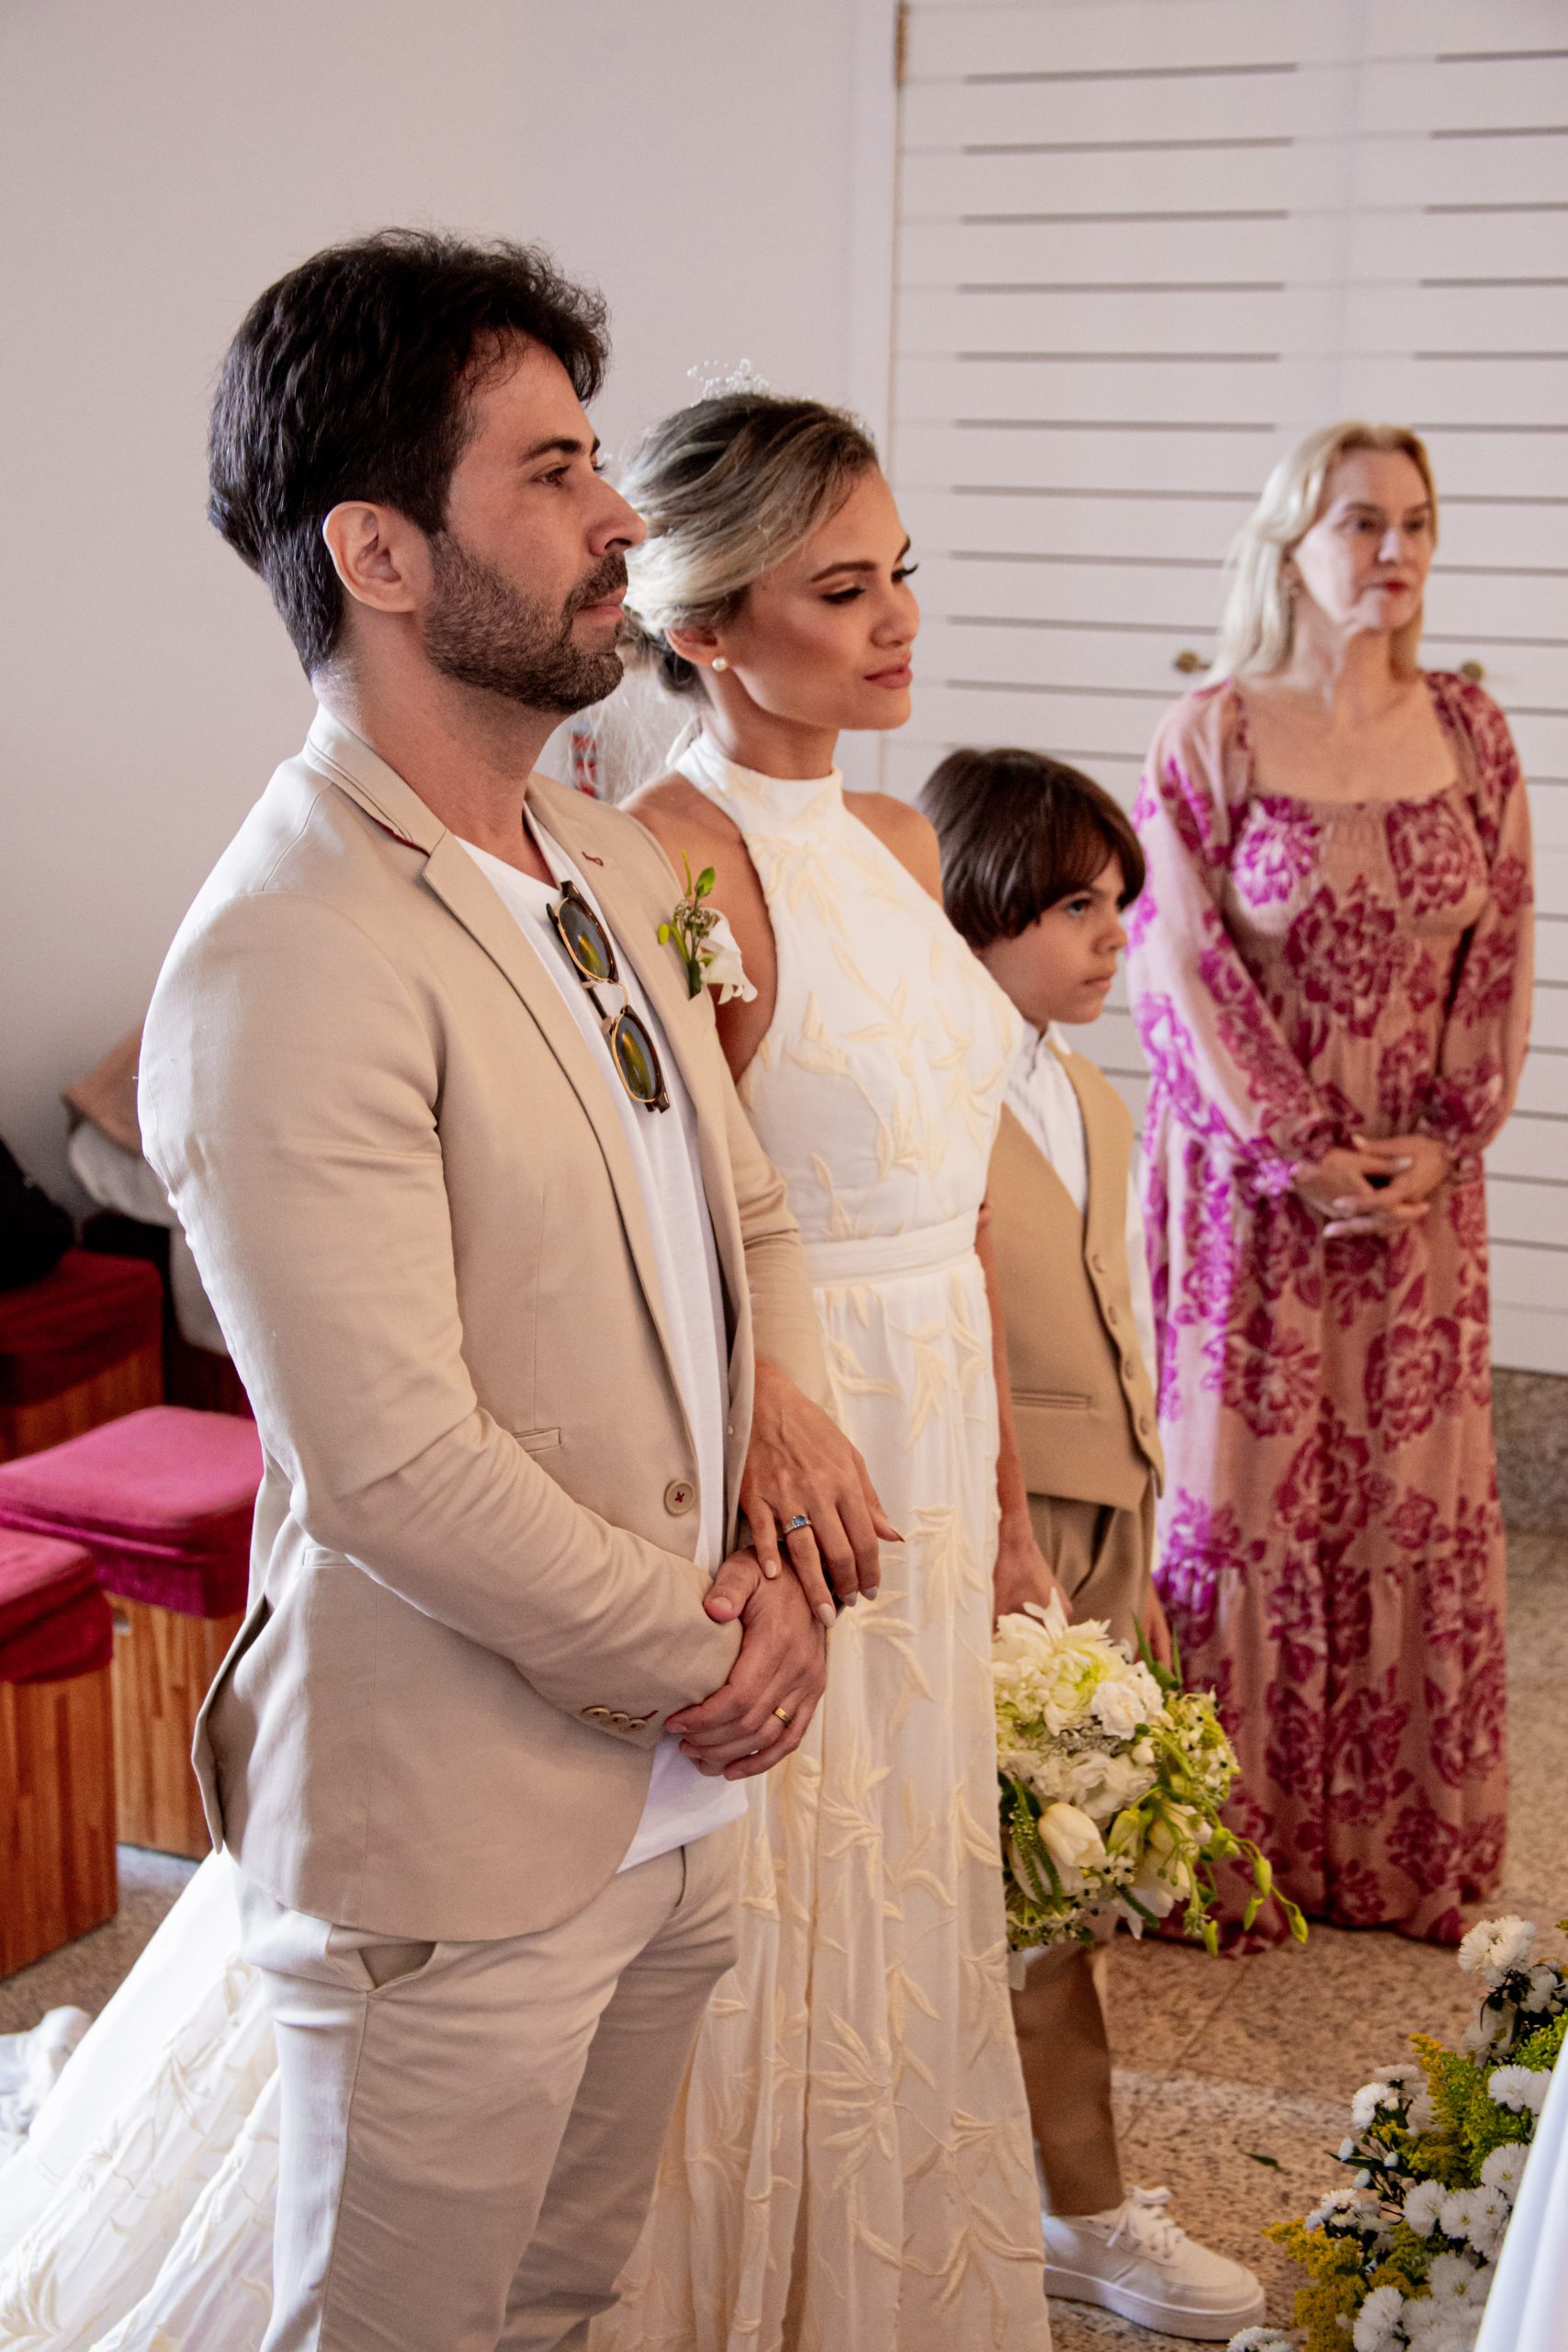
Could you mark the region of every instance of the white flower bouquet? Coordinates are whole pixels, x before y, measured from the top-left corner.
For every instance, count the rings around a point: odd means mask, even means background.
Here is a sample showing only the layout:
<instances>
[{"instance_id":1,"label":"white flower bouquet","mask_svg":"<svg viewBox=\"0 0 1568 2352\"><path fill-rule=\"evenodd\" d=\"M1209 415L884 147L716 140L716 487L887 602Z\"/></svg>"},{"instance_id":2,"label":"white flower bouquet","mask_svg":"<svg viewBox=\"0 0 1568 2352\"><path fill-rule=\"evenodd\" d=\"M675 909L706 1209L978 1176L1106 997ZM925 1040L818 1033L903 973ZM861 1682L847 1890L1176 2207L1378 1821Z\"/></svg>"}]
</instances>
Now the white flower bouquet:
<instances>
[{"instance_id":1,"label":"white flower bouquet","mask_svg":"<svg viewBox=\"0 0 1568 2352\"><path fill-rule=\"evenodd\" d=\"M1310 2352L1466 2352L1473 2345L1545 2094L1568 2027L1568 1968L1533 1959L1537 1931L1531 1924L1512 1917L1481 1923L1463 1939L1457 1960L1483 1987L1475 2019L1457 2053L1427 2036L1413 2037L1418 2064L1389 2069L1357 2093L1338 2159L1353 2172L1353 2186L1329 2193L1306 2218L1268 2230L1309 2276L1297 2296L1295 2316ZM1298 2339L1273 2329L1234 2337L1230 2352L1290 2352Z\"/></svg>"},{"instance_id":2,"label":"white flower bouquet","mask_svg":"<svg viewBox=\"0 0 1568 2352\"><path fill-rule=\"evenodd\" d=\"M1098 1917L1115 1916L1137 1932L1184 1905L1183 1930L1215 1951L1213 1863L1235 1859L1250 1865L1255 1884L1245 1924L1270 1899L1279 1902L1298 1941L1307 1932L1300 1910L1274 1888L1270 1866L1257 1846L1236 1836L1219 1817L1239 1768L1210 1693L1183 1691L1179 1677L1112 1641L1101 1621L1069 1622L1059 1600L1001 1618L994 1642L993 1663L1010 1949L1017 1955L1065 1939L1092 1940Z\"/></svg>"}]
</instances>

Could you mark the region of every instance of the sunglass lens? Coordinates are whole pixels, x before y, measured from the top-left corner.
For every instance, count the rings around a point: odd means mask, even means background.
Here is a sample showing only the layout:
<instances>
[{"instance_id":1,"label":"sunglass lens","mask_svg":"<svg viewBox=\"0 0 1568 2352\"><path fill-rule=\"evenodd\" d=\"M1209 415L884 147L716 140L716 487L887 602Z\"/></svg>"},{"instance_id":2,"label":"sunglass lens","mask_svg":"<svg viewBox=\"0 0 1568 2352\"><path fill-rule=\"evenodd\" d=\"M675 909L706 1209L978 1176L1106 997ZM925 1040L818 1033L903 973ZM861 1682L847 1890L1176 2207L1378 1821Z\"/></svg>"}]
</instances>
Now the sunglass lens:
<instances>
[{"instance_id":1,"label":"sunglass lens","mask_svg":"<svg viewBox=\"0 0 1568 2352\"><path fill-rule=\"evenodd\" d=\"M636 1100L646 1104L657 1102L663 1091L662 1077L653 1043L637 1014L628 1012L622 1014L615 1024L613 1043L617 1063L628 1090Z\"/></svg>"},{"instance_id":2,"label":"sunglass lens","mask_svg":"<svg viewBox=\"0 0 1568 2352\"><path fill-rule=\"evenodd\" d=\"M569 896L560 901L558 919L570 949L580 968L595 979L608 980L612 967L611 954L604 931L590 909L579 899Z\"/></svg>"}]
</instances>

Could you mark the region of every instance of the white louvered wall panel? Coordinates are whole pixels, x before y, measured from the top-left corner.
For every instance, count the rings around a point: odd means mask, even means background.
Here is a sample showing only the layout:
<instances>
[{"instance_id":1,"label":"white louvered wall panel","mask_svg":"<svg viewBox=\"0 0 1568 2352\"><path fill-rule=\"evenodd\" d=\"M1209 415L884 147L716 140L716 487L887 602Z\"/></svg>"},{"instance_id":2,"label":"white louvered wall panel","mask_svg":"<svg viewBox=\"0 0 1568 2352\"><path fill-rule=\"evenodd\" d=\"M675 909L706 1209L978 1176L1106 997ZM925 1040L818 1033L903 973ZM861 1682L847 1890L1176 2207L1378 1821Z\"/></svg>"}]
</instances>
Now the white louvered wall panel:
<instances>
[{"instance_id":1,"label":"white louvered wall panel","mask_svg":"<svg viewBox=\"0 0 1568 2352\"><path fill-rule=\"evenodd\" d=\"M1568 1374L1568 0L910 0L902 117L890 464L919 558L924 616L912 725L883 754L888 787L911 796L945 750L963 742L1020 741L1075 760L1130 804L1154 720L1182 686L1175 655L1213 652L1225 548L1276 457L1303 430L1348 413L1411 422L1430 443L1443 501L1443 537L1427 604L1427 659L1436 667L1476 661L1510 718L1531 784L1542 922L1532 1048L1517 1113L1489 1159L1496 1361ZM1080 1041L1142 1109L1143 1062L1122 996Z\"/></svg>"}]
</instances>

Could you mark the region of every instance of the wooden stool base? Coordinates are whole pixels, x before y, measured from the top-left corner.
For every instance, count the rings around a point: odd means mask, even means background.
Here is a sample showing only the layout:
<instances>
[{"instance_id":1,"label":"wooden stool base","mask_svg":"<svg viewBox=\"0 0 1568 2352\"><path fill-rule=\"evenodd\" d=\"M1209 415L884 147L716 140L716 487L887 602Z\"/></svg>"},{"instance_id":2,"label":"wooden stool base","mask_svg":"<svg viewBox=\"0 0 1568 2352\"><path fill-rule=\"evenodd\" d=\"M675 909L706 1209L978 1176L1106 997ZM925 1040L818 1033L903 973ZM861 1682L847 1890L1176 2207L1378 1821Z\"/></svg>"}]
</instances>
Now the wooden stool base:
<instances>
[{"instance_id":1,"label":"wooden stool base","mask_svg":"<svg viewBox=\"0 0 1568 2352\"><path fill-rule=\"evenodd\" d=\"M163 1402L163 1368L161 1345L156 1343L52 1396L31 1404L0 1407L0 1461L9 1461L52 1447L113 1419Z\"/></svg>"},{"instance_id":2,"label":"wooden stool base","mask_svg":"<svg viewBox=\"0 0 1568 2352\"><path fill-rule=\"evenodd\" d=\"M119 1841L200 1860L211 1847L190 1754L196 1717L242 1621L241 1613L212 1619L198 1618L110 1594L116 1634L114 1662L114 1742Z\"/></svg>"},{"instance_id":3,"label":"wooden stool base","mask_svg":"<svg viewBox=\"0 0 1568 2352\"><path fill-rule=\"evenodd\" d=\"M110 1669L106 1668L62 1681L0 1685L0 1977L8 1975L114 1917L118 1905Z\"/></svg>"}]
</instances>

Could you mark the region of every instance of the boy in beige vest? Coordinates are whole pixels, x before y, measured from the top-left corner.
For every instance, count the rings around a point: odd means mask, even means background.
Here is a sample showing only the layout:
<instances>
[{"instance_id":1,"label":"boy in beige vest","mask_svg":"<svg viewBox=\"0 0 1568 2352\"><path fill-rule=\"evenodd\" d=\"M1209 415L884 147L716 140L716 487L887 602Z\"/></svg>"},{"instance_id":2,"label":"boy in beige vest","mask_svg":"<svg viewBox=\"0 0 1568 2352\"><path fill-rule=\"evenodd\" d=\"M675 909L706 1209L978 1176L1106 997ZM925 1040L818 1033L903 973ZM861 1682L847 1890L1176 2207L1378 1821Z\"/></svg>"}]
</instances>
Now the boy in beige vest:
<instances>
[{"instance_id":1,"label":"boy in beige vest","mask_svg":"<svg viewBox=\"0 0 1568 2352\"><path fill-rule=\"evenodd\" d=\"M948 914L1025 1019L1025 1039L1010 1081L990 1173L987 1207L1008 1319L1011 1401L1035 1533L1076 1617L1108 1621L1114 1638L1168 1651L1153 1576L1156 1496L1162 1471L1152 1374L1156 1360L1152 1302L1133 1170L1134 1122L1121 1096L1093 1064L1068 1048L1057 1024L1092 1022L1104 1008L1126 940L1120 915L1144 887L1144 858L1127 817L1104 791L1071 767L1034 752L956 751L937 767L920 798L940 837ZM1125 2189L1117 2148L1099 1949L1068 1943L1039 1957L1012 2001L1043 2192L1047 2290L1188 2340L1220 2342L1264 2317L1264 2296L1253 2273L1194 2243L1164 2212L1167 2192Z\"/></svg>"}]
</instances>

